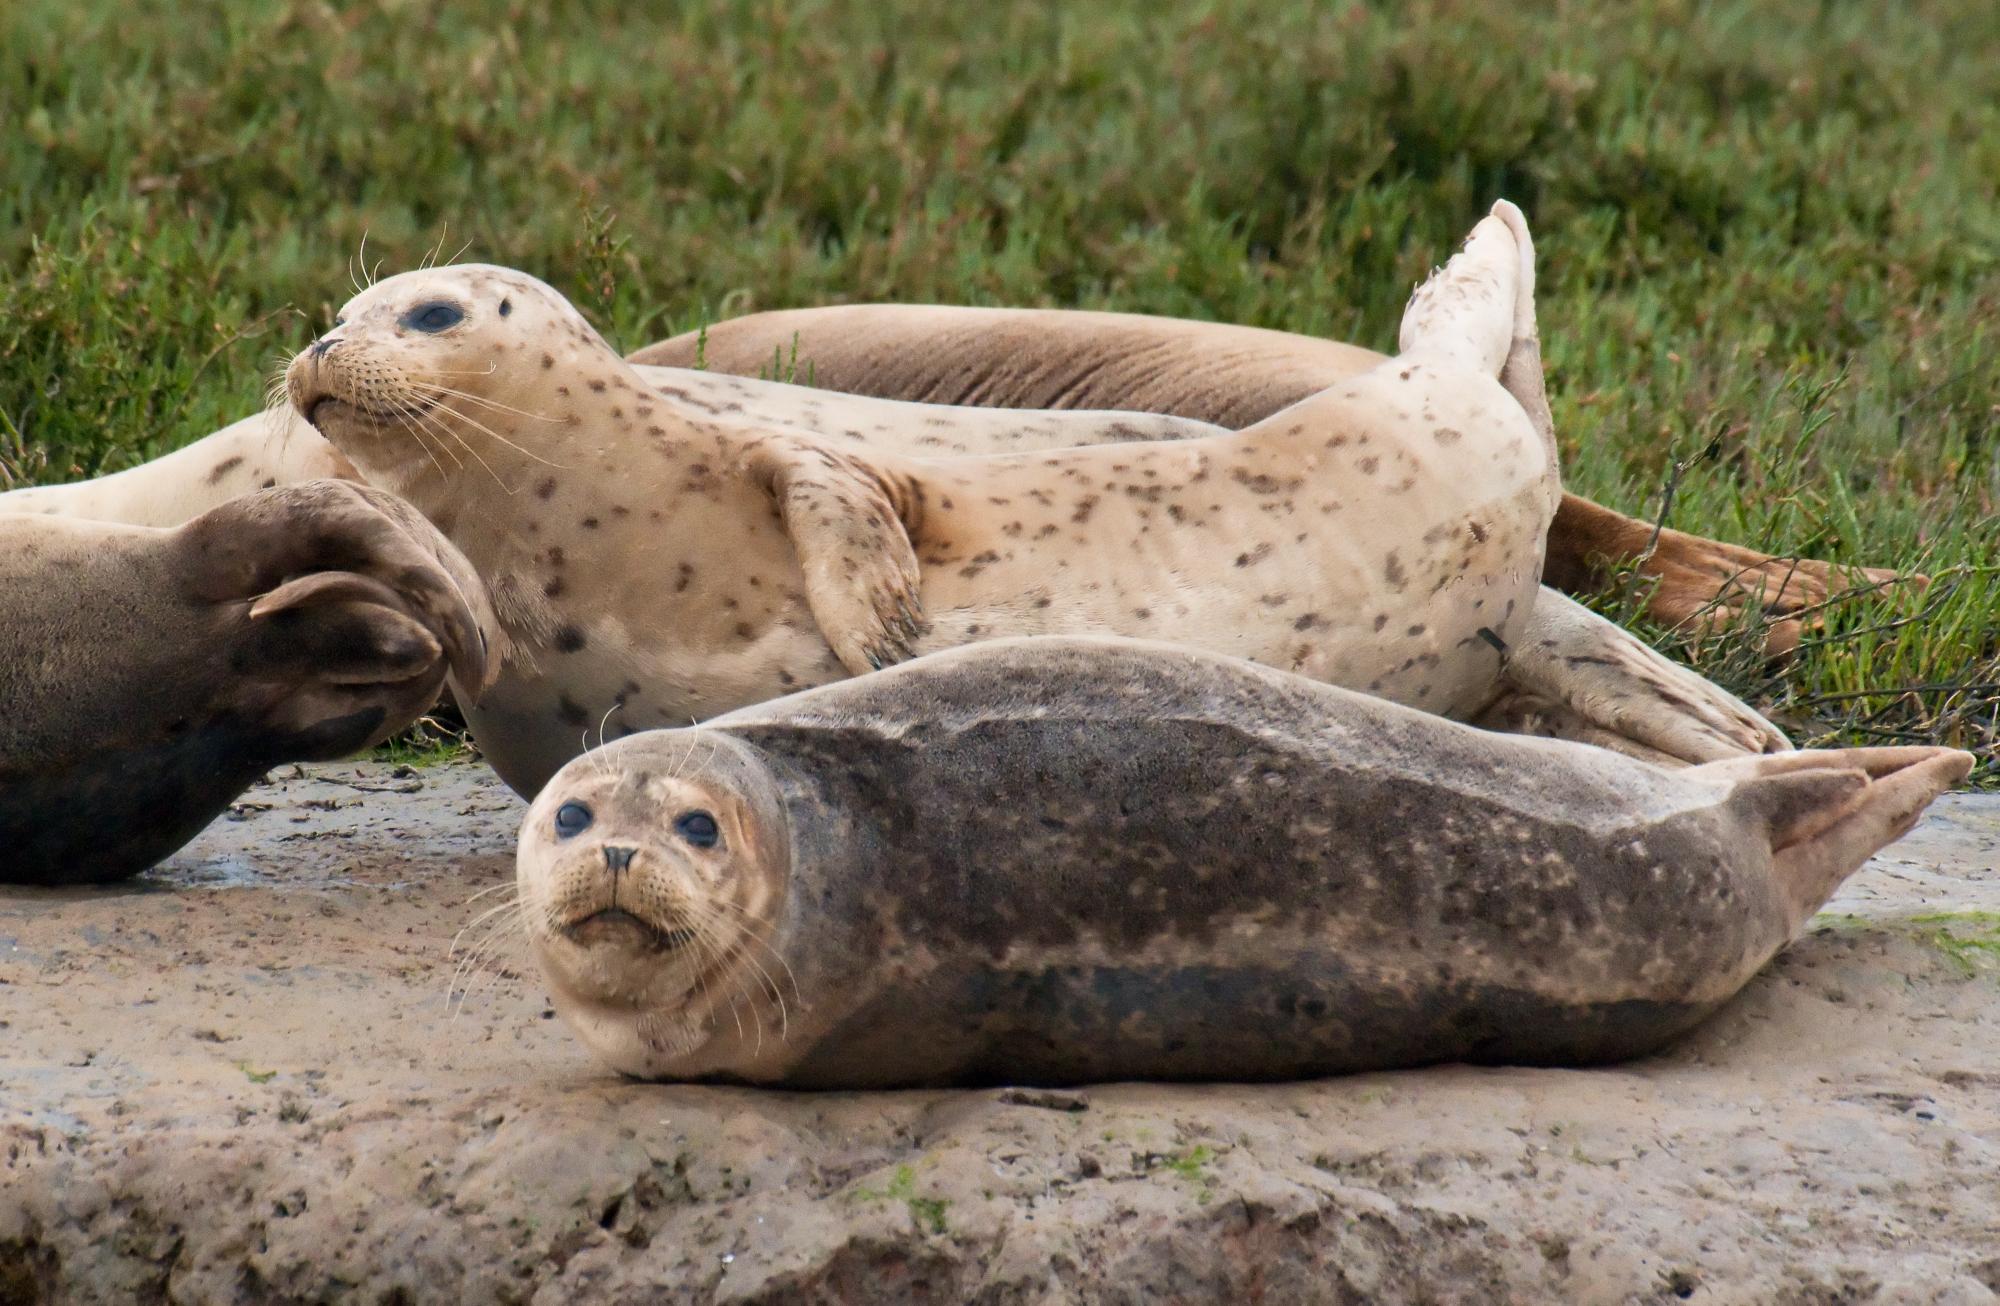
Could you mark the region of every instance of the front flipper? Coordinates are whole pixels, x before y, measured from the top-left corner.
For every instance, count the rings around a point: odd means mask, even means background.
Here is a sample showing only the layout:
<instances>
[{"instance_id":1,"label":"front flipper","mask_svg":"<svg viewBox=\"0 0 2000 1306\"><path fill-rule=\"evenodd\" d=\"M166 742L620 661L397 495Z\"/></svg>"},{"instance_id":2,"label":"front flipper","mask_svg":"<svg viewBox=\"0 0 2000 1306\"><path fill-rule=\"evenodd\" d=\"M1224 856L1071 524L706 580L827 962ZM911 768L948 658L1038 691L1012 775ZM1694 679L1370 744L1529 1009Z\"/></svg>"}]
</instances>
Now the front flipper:
<instances>
[{"instance_id":1,"label":"front flipper","mask_svg":"<svg viewBox=\"0 0 2000 1306\"><path fill-rule=\"evenodd\" d=\"M213 606L232 641L230 663L238 706L287 738L285 760L338 756L376 742L404 726L432 704L449 671L463 700L473 703L498 672L500 660L491 642L499 630L483 583L468 561L414 508L384 491L348 482L316 481L257 492L214 509L182 527L175 547L183 552L191 599Z\"/></svg>"},{"instance_id":2,"label":"front flipper","mask_svg":"<svg viewBox=\"0 0 2000 1306\"><path fill-rule=\"evenodd\" d=\"M1522 639L1509 652L1506 678L1510 688L1562 703L1594 729L1681 762L1695 764L1742 756L1787 751L1793 747L1778 728L1728 692L1656 652L1627 631L1545 586L1539 592Z\"/></svg>"},{"instance_id":3,"label":"front flipper","mask_svg":"<svg viewBox=\"0 0 2000 1306\"><path fill-rule=\"evenodd\" d=\"M897 474L884 466L804 440L775 436L761 440L745 455L752 474L764 482L777 505L802 567L808 603L825 639L848 672L858 675L908 658L927 627L918 590L920 574L913 540L915 511L911 497L899 489Z\"/></svg>"}]
</instances>

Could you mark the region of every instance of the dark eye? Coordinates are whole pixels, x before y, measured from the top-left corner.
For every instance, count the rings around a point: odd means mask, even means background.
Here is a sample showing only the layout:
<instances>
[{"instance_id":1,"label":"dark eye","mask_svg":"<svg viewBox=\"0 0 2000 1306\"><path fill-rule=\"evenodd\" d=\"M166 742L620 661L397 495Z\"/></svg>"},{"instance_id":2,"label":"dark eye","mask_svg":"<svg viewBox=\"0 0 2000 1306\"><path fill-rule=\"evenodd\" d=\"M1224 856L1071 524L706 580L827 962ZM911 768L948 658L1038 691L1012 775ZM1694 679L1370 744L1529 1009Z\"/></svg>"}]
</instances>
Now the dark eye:
<instances>
[{"instance_id":1,"label":"dark eye","mask_svg":"<svg viewBox=\"0 0 2000 1306\"><path fill-rule=\"evenodd\" d=\"M554 820L555 827L559 835L564 838L573 837L590 826L593 820L593 814L588 806L578 802L572 801L563 803L557 810Z\"/></svg>"},{"instance_id":2,"label":"dark eye","mask_svg":"<svg viewBox=\"0 0 2000 1306\"><path fill-rule=\"evenodd\" d=\"M331 325L335 328L338 328L345 325L345 317L336 317Z\"/></svg>"},{"instance_id":3,"label":"dark eye","mask_svg":"<svg viewBox=\"0 0 2000 1306\"><path fill-rule=\"evenodd\" d=\"M405 315L402 322L408 327L427 333L441 332L464 320L465 313L454 304L443 302L434 302L418 306Z\"/></svg>"},{"instance_id":4,"label":"dark eye","mask_svg":"<svg viewBox=\"0 0 2000 1306\"><path fill-rule=\"evenodd\" d=\"M503 298L499 306L498 312L501 317L508 316L511 312L511 301L507 299Z\"/></svg>"},{"instance_id":5,"label":"dark eye","mask_svg":"<svg viewBox=\"0 0 2000 1306\"><path fill-rule=\"evenodd\" d=\"M678 817L675 823L676 832L690 843L698 847L713 847L718 843L720 835L718 823L710 813L697 810L685 813Z\"/></svg>"}]
</instances>

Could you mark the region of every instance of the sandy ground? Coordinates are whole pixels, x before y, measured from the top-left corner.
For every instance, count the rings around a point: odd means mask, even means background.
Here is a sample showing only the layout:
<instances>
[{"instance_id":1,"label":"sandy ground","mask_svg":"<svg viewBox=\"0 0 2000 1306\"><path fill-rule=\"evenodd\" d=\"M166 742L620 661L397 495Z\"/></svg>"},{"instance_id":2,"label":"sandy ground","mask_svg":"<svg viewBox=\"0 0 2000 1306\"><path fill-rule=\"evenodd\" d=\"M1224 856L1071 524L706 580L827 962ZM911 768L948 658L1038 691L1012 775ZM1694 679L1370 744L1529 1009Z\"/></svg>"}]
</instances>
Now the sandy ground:
<instances>
[{"instance_id":1,"label":"sandy ground","mask_svg":"<svg viewBox=\"0 0 2000 1306\"><path fill-rule=\"evenodd\" d=\"M1729 1009L1668 1055L1606 1071L1439 1069L1272 1087L1114 1085L1077 1092L992 1091L806 1095L633 1084L598 1071L554 1018L519 945L503 937L462 1003L449 997L451 940L509 881L518 801L470 764L414 772L354 765L284 770L160 872L111 890L0 893L0 1303L44 1301L978 1301L1993 1301L2000 1287L2000 800L1957 796L1855 880L1825 916Z\"/></svg>"}]
</instances>

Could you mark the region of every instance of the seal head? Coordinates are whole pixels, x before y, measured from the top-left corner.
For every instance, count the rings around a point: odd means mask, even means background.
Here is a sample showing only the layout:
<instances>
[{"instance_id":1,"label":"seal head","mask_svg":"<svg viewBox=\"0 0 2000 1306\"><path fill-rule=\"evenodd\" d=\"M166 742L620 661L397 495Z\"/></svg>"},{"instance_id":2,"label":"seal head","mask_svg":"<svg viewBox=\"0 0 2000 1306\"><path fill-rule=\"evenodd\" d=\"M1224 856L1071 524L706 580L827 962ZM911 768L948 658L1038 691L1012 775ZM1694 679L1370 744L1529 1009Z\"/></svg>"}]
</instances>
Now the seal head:
<instances>
[{"instance_id":1,"label":"seal head","mask_svg":"<svg viewBox=\"0 0 2000 1306\"><path fill-rule=\"evenodd\" d=\"M538 428L530 439L547 443L549 431L574 419L551 409L552 376L574 377L587 361L615 354L574 308L552 288L526 273L489 265L470 264L408 272L382 281L343 305L334 327L296 355L286 370L286 393L295 410L346 453L371 481L408 493L413 484L487 461L480 439L525 454L524 423Z\"/></svg>"},{"instance_id":2,"label":"seal head","mask_svg":"<svg viewBox=\"0 0 2000 1306\"><path fill-rule=\"evenodd\" d=\"M791 834L779 788L755 747L718 732L687 730L669 747L615 769L588 753L536 798L521 830L517 883L527 934L564 1012L594 1050L615 1066L635 1073L661 1056L683 1055L710 1039L717 1021L744 1035L762 1030L761 1000L779 992L770 939L790 883Z\"/></svg>"}]
</instances>

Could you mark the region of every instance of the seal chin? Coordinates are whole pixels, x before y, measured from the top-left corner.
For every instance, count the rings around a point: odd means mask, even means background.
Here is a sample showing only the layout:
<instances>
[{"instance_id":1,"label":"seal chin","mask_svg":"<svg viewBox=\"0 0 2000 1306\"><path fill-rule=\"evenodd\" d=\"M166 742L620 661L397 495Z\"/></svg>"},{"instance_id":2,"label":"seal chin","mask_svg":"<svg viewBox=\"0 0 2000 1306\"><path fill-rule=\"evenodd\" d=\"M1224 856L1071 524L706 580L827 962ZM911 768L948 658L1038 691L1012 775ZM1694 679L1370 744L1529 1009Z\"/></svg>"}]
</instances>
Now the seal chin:
<instances>
[{"instance_id":1,"label":"seal chin","mask_svg":"<svg viewBox=\"0 0 2000 1306\"><path fill-rule=\"evenodd\" d=\"M656 953L674 952L693 940L696 931L685 928L665 929L625 910L613 907L602 909L576 919L561 928L561 936L582 948L608 947Z\"/></svg>"}]
</instances>

